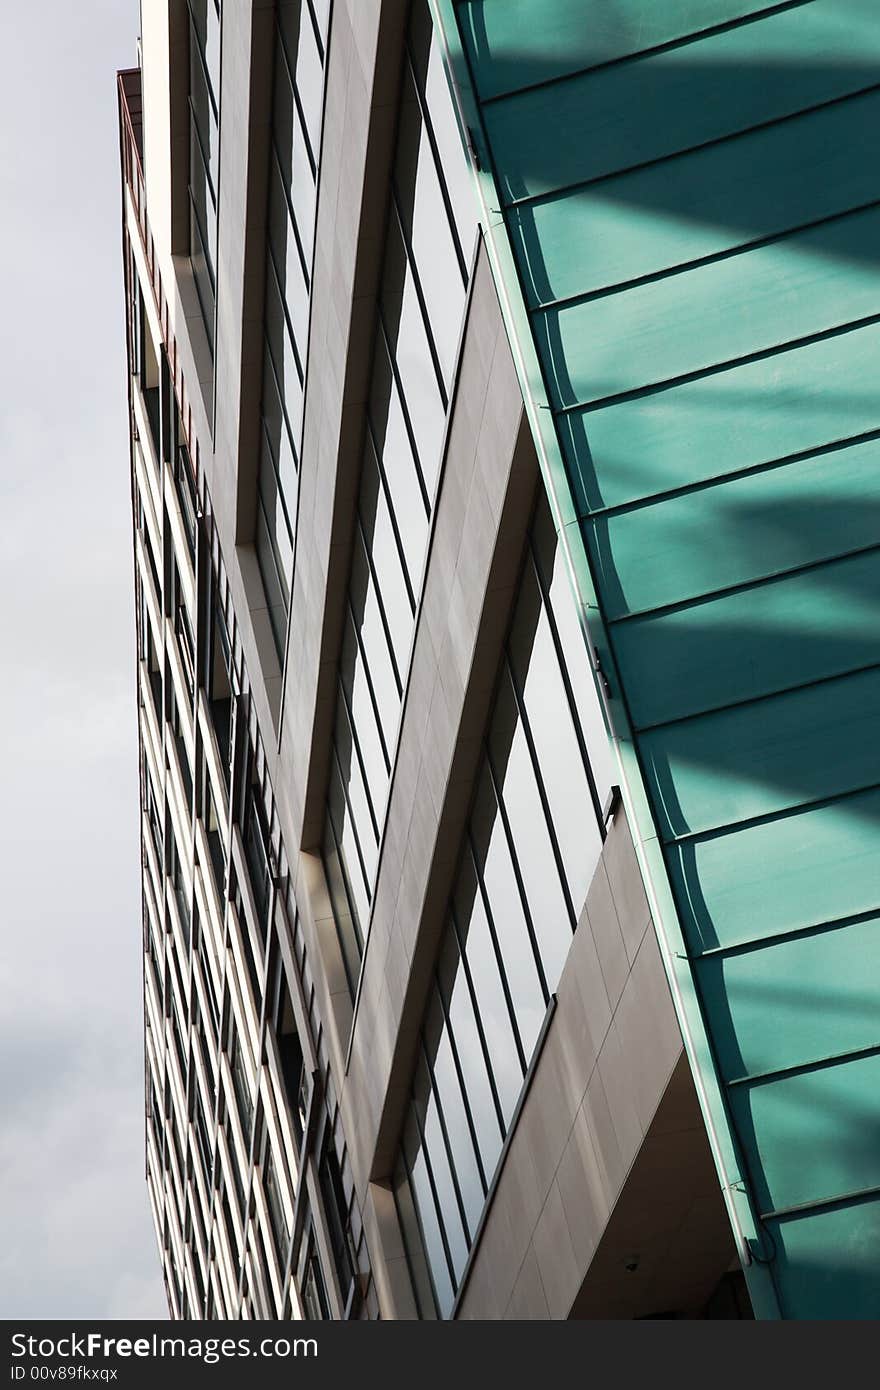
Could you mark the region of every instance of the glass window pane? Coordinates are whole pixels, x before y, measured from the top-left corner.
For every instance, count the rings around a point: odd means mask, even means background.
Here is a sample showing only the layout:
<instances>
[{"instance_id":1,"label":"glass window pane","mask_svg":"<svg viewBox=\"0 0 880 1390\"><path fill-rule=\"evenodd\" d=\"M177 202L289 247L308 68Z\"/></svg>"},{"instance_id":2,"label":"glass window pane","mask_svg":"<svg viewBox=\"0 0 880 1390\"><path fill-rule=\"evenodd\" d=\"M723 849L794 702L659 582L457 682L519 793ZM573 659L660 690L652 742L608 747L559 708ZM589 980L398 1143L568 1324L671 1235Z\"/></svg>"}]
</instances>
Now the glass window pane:
<instances>
[{"instance_id":1,"label":"glass window pane","mask_svg":"<svg viewBox=\"0 0 880 1390\"><path fill-rule=\"evenodd\" d=\"M353 993L356 988L362 952L362 940L358 925L352 914L346 879L332 830L328 826L324 841L324 862L333 913L350 988Z\"/></svg>"},{"instance_id":2,"label":"glass window pane","mask_svg":"<svg viewBox=\"0 0 880 1390\"><path fill-rule=\"evenodd\" d=\"M484 1205L485 1195L457 1070L439 996L435 990L425 1026L425 1046L443 1116L453 1164L469 1228L469 1234L472 1239Z\"/></svg>"},{"instance_id":3,"label":"glass window pane","mask_svg":"<svg viewBox=\"0 0 880 1390\"><path fill-rule=\"evenodd\" d=\"M441 188L440 180L411 74L407 67L404 74L395 179L403 225L410 244L427 311L429 329L436 348L447 389L451 383L465 300L465 284Z\"/></svg>"},{"instance_id":4,"label":"glass window pane","mask_svg":"<svg viewBox=\"0 0 880 1390\"><path fill-rule=\"evenodd\" d=\"M461 1069L466 1097L474 1124L486 1179L490 1181L501 1149L502 1135L473 1008L473 1003L459 952L457 939L450 923L447 927L442 956L438 968L438 976ZM500 995L500 979L495 993Z\"/></svg>"},{"instance_id":5,"label":"glass window pane","mask_svg":"<svg viewBox=\"0 0 880 1390\"><path fill-rule=\"evenodd\" d=\"M366 442L360 491L359 512L365 539L376 571L380 594L391 636L398 678L402 681L405 673L412 639L414 611L406 585L402 558L393 527L386 494L380 478L372 443L369 437Z\"/></svg>"},{"instance_id":6,"label":"glass window pane","mask_svg":"<svg viewBox=\"0 0 880 1390\"><path fill-rule=\"evenodd\" d=\"M277 158L273 155L270 167L269 236L280 289L292 327L297 351L301 361L305 360L309 320L309 292L284 190Z\"/></svg>"},{"instance_id":7,"label":"glass window pane","mask_svg":"<svg viewBox=\"0 0 880 1390\"><path fill-rule=\"evenodd\" d=\"M195 257L196 249L201 249L206 256L212 287L215 280L216 254L216 211L195 126L191 122L190 129L190 183L191 203L194 209L198 225L198 235L196 240L191 242L191 255Z\"/></svg>"},{"instance_id":8,"label":"glass window pane","mask_svg":"<svg viewBox=\"0 0 880 1390\"><path fill-rule=\"evenodd\" d=\"M454 902L456 922L473 984L476 1006L486 1041L486 1045L504 1123L509 1125L522 1086L523 1074L509 1010L502 985L497 958L470 857L468 854L459 873Z\"/></svg>"},{"instance_id":9,"label":"glass window pane","mask_svg":"<svg viewBox=\"0 0 880 1390\"><path fill-rule=\"evenodd\" d=\"M454 1291L446 1258L438 1217L421 1142L414 1116L411 1115L407 1125L405 1141L405 1151L410 1174L410 1184L419 1218L424 1247L432 1277L438 1307L441 1317L448 1317L454 1301Z\"/></svg>"},{"instance_id":10,"label":"glass window pane","mask_svg":"<svg viewBox=\"0 0 880 1390\"><path fill-rule=\"evenodd\" d=\"M524 705L566 875L575 916L579 915L600 853L602 843L580 747L576 737L571 712L546 611L543 604L534 571L528 563L509 643L513 671Z\"/></svg>"},{"instance_id":11,"label":"glass window pane","mask_svg":"<svg viewBox=\"0 0 880 1390\"><path fill-rule=\"evenodd\" d=\"M317 165L320 148L320 140L323 110L323 91L324 81L322 61L308 6L305 2L302 7L296 70L296 82L314 160Z\"/></svg>"},{"instance_id":12,"label":"glass window pane","mask_svg":"<svg viewBox=\"0 0 880 1390\"><path fill-rule=\"evenodd\" d=\"M396 221L393 217L389 220L382 297L382 314L390 351L395 359L401 388L413 433L418 460L428 498L433 500L445 420L445 410L429 346L415 284Z\"/></svg>"},{"instance_id":13,"label":"glass window pane","mask_svg":"<svg viewBox=\"0 0 880 1390\"><path fill-rule=\"evenodd\" d=\"M285 604L289 604L289 588L293 565L293 542L291 525L277 487L277 481L267 442L264 437L259 474L259 490L271 540L284 593Z\"/></svg>"},{"instance_id":14,"label":"glass window pane","mask_svg":"<svg viewBox=\"0 0 880 1390\"><path fill-rule=\"evenodd\" d=\"M378 822L382 814L388 787L388 769L377 725L363 661L358 647L353 623L350 615L346 619L340 663L341 679L347 695L358 746L363 760L371 802ZM364 838L358 824L359 838Z\"/></svg>"},{"instance_id":15,"label":"glass window pane","mask_svg":"<svg viewBox=\"0 0 880 1390\"><path fill-rule=\"evenodd\" d=\"M282 178L286 185L307 267L311 267L316 199L315 183L306 143L306 139L294 100L290 76L280 40L276 46L274 98L273 103L273 135Z\"/></svg>"},{"instance_id":16,"label":"glass window pane","mask_svg":"<svg viewBox=\"0 0 880 1390\"><path fill-rule=\"evenodd\" d=\"M331 803L334 826L355 896L356 906L363 927L368 917L368 906L378 855L377 838L372 819L369 800L358 755L355 749L344 700L340 697L337 701L337 713L334 738L339 774L345 794L344 805L348 813L338 821ZM357 853L358 846L363 860L363 879L357 871L359 863Z\"/></svg>"},{"instance_id":17,"label":"glass window pane","mask_svg":"<svg viewBox=\"0 0 880 1390\"><path fill-rule=\"evenodd\" d=\"M469 267L477 230L478 210L476 192L459 130L448 81L427 5L420 1L412 6L410 41L416 77L424 96L452 209L465 266Z\"/></svg>"},{"instance_id":18,"label":"glass window pane","mask_svg":"<svg viewBox=\"0 0 880 1390\"><path fill-rule=\"evenodd\" d=\"M191 260L194 278L207 333L213 352L214 314L214 291L212 274L204 248L193 202L190 198L190 230ZM152 561L152 554L148 546L148 554Z\"/></svg>"},{"instance_id":19,"label":"glass window pane","mask_svg":"<svg viewBox=\"0 0 880 1390\"><path fill-rule=\"evenodd\" d=\"M436 1304L425 1257L425 1252L411 1188L403 1160L399 1158L395 1173L395 1194L396 1204L416 1293L420 1316L424 1319L436 1318Z\"/></svg>"},{"instance_id":20,"label":"glass window pane","mask_svg":"<svg viewBox=\"0 0 880 1390\"><path fill-rule=\"evenodd\" d=\"M513 847L525 891L533 928L548 990L555 989L571 944L573 925L565 899L523 725L519 717L508 671L505 667L492 719L490 738L491 757L497 784L507 815ZM527 1061L532 1052L523 1039ZM499 827L495 830L500 842Z\"/></svg>"},{"instance_id":21,"label":"glass window pane","mask_svg":"<svg viewBox=\"0 0 880 1390\"><path fill-rule=\"evenodd\" d=\"M300 29L300 19L302 11L306 8L307 0L277 0L277 16L280 30L291 72L295 71Z\"/></svg>"},{"instance_id":22,"label":"glass window pane","mask_svg":"<svg viewBox=\"0 0 880 1390\"><path fill-rule=\"evenodd\" d=\"M325 48L326 48L330 19L331 0L310 0L320 34Z\"/></svg>"},{"instance_id":23,"label":"glass window pane","mask_svg":"<svg viewBox=\"0 0 880 1390\"><path fill-rule=\"evenodd\" d=\"M379 605L379 600L368 562L361 534L356 530L350 584L351 604L367 663L377 705L389 763L395 745L401 705L401 697Z\"/></svg>"},{"instance_id":24,"label":"glass window pane","mask_svg":"<svg viewBox=\"0 0 880 1390\"><path fill-rule=\"evenodd\" d=\"M209 90L204 64L204 56L199 51L198 44L191 31L190 56L189 93L192 111L214 192L212 198L217 194L219 168L219 133L213 97Z\"/></svg>"},{"instance_id":25,"label":"glass window pane","mask_svg":"<svg viewBox=\"0 0 880 1390\"><path fill-rule=\"evenodd\" d=\"M433 1090L429 1073L423 1057L419 1059L414 1086L415 1103L423 1134L423 1145L427 1155L456 1282L460 1279L467 1257L468 1244L463 1227L447 1150L440 1121L436 1095Z\"/></svg>"},{"instance_id":26,"label":"glass window pane","mask_svg":"<svg viewBox=\"0 0 880 1390\"><path fill-rule=\"evenodd\" d=\"M371 423L403 545L411 586L414 593L419 591L428 533L428 512L419 483L397 390L392 376L384 342L380 334L377 340L370 408Z\"/></svg>"},{"instance_id":27,"label":"glass window pane","mask_svg":"<svg viewBox=\"0 0 880 1390\"><path fill-rule=\"evenodd\" d=\"M526 1061L530 1058L542 1023L546 1007L504 829L498 809L488 770L485 766L480 779L471 819L471 828L477 865L481 870L504 969Z\"/></svg>"},{"instance_id":28,"label":"glass window pane","mask_svg":"<svg viewBox=\"0 0 880 1390\"><path fill-rule=\"evenodd\" d=\"M613 752L606 728L586 642L576 609L574 595L565 562L558 544L548 504L542 498L533 525L533 535L540 571L549 596L551 610L555 621L578 716L593 773L600 809L604 806L616 777Z\"/></svg>"},{"instance_id":29,"label":"glass window pane","mask_svg":"<svg viewBox=\"0 0 880 1390\"><path fill-rule=\"evenodd\" d=\"M263 366L263 417L264 431L269 444L291 524L295 524L295 502L297 491L296 460L286 422L284 418L273 369L266 344Z\"/></svg>"},{"instance_id":30,"label":"glass window pane","mask_svg":"<svg viewBox=\"0 0 880 1390\"><path fill-rule=\"evenodd\" d=\"M334 759L331 767L328 794L328 807L346 878L350 891L351 905L362 939L364 927L369 915L369 893L363 877L350 809L347 804L339 770Z\"/></svg>"},{"instance_id":31,"label":"glass window pane","mask_svg":"<svg viewBox=\"0 0 880 1390\"><path fill-rule=\"evenodd\" d=\"M274 267L270 258L266 280L266 332L278 389L283 398L295 445L299 442L302 425L303 390L299 364L294 353L292 340L281 302L280 293Z\"/></svg>"},{"instance_id":32,"label":"glass window pane","mask_svg":"<svg viewBox=\"0 0 880 1390\"><path fill-rule=\"evenodd\" d=\"M289 190L292 183L292 153L294 141L294 125L296 120L292 82L279 36L276 46L274 68L272 119L272 130L283 181ZM279 17L289 12L291 8L282 4L279 10Z\"/></svg>"},{"instance_id":33,"label":"glass window pane","mask_svg":"<svg viewBox=\"0 0 880 1390\"><path fill-rule=\"evenodd\" d=\"M215 0L189 0L189 5L196 33L196 38L205 59L205 65L215 98L219 95L220 87L220 19L219 8Z\"/></svg>"}]
</instances>

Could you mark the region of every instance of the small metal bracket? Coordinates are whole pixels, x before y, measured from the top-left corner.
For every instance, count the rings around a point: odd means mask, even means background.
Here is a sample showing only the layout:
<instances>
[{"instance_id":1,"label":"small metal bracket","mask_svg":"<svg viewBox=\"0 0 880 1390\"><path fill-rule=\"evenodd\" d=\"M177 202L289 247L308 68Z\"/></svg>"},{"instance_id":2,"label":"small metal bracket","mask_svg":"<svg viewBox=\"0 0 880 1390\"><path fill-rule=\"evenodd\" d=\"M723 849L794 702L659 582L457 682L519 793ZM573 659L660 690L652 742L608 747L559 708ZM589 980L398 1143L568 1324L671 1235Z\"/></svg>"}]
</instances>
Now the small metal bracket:
<instances>
[{"instance_id":1,"label":"small metal bracket","mask_svg":"<svg viewBox=\"0 0 880 1390\"><path fill-rule=\"evenodd\" d=\"M602 812L603 824L606 829L614 819L622 804L622 796L620 786L614 783L611 788Z\"/></svg>"},{"instance_id":2,"label":"small metal bracket","mask_svg":"<svg viewBox=\"0 0 880 1390\"><path fill-rule=\"evenodd\" d=\"M607 676L602 666L598 652L593 648L593 660L595 672L601 684L603 692L609 701L612 697L612 693L610 684Z\"/></svg>"},{"instance_id":3,"label":"small metal bracket","mask_svg":"<svg viewBox=\"0 0 880 1390\"><path fill-rule=\"evenodd\" d=\"M482 172L482 164L473 131L470 126L466 128L468 151L475 168L478 172Z\"/></svg>"}]
</instances>

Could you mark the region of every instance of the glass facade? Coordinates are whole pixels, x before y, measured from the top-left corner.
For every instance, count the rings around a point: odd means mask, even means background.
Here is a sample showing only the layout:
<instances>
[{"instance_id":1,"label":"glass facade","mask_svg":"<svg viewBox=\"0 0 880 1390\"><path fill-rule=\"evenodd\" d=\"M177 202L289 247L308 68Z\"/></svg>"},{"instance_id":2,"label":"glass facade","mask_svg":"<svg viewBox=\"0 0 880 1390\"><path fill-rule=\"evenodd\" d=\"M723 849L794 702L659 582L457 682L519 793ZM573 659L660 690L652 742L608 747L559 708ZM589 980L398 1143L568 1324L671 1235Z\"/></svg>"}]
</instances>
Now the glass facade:
<instances>
[{"instance_id":1,"label":"glass facade","mask_svg":"<svg viewBox=\"0 0 880 1390\"><path fill-rule=\"evenodd\" d=\"M270 152L260 450L255 545L279 659L283 663L293 564L314 242L330 5L304 0L281 0L276 8Z\"/></svg>"},{"instance_id":2,"label":"glass facade","mask_svg":"<svg viewBox=\"0 0 880 1390\"><path fill-rule=\"evenodd\" d=\"M133 397L151 427L132 438L141 745L147 1183L164 1258L169 1308L176 1318L217 1317L378 1316L377 1300L313 982L209 498L189 453L162 346L151 341L142 294L129 293ZM138 372L147 339L154 368L147 382ZM130 285L137 283L134 257L125 257Z\"/></svg>"},{"instance_id":3,"label":"glass facade","mask_svg":"<svg viewBox=\"0 0 880 1390\"><path fill-rule=\"evenodd\" d=\"M219 177L220 9L220 0L187 0L189 25L189 178L190 252L195 280L209 341L213 352L216 289L217 247L217 204Z\"/></svg>"},{"instance_id":4,"label":"glass facade","mask_svg":"<svg viewBox=\"0 0 880 1390\"><path fill-rule=\"evenodd\" d=\"M398 1209L422 1316L449 1316L499 1158L603 843L603 811L612 782L611 753L583 636L546 501L542 495L533 521L438 960L431 988L395 1177Z\"/></svg>"},{"instance_id":5,"label":"glass facade","mask_svg":"<svg viewBox=\"0 0 880 1390\"><path fill-rule=\"evenodd\" d=\"M466 297L469 259L476 230L476 206L426 0L416 0L410 11L376 329L373 370L340 662L324 846L325 865L350 987L355 991L370 908L410 651Z\"/></svg>"}]
</instances>

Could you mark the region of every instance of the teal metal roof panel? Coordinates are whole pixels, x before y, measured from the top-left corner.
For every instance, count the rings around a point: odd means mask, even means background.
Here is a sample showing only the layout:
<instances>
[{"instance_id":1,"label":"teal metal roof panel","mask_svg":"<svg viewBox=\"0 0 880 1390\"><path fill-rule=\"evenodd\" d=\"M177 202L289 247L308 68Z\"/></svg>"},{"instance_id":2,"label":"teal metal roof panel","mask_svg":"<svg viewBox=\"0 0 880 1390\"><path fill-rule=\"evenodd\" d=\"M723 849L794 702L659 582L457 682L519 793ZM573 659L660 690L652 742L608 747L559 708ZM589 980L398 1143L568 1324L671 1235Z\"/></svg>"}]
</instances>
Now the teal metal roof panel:
<instances>
[{"instance_id":1,"label":"teal metal roof panel","mask_svg":"<svg viewBox=\"0 0 880 1390\"><path fill-rule=\"evenodd\" d=\"M878 1029L875 981L880 977L880 917L876 916L834 927L832 937L824 929L780 938L763 946L700 959L696 966L706 1007L716 1021L714 1033L717 1059L725 1081L791 1068L811 1057L817 1060L858 1050Z\"/></svg>"},{"instance_id":2,"label":"teal metal roof panel","mask_svg":"<svg viewBox=\"0 0 880 1390\"><path fill-rule=\"evenodd\" d=\"M810 344L706 375L597 410L565 414L558 419L559 437L579 514L616 506L835 445L842 448L852 437L880 431L880 323L850 328Z\"/></svg>"},{"instance_id":3,"label":"teal metal roof panel","mask_svg":"<svg viewBox=\"0 0 880 1390\"><path fill-rule=\"evenodd\" d=\"M583 0L543 0L540 26L534 26L534 0L466 0L461 6L460 23L479 93L484 100L523 86L526 82L552 80L688 36L696 30L716 27L720 16L717 0L664 0L663 5L646 6L643 0L618 0L586 14ZM724 21L778 7L767 0L732 0L723 8Z\"/></svg>"},{"instance_id":4,"label":"teal metal roof panel","mask_svg":"<svg viewBox=\"0 0 880 1390\"><path fill-rule=\"evenodd\" d=\"M880 482L880 146L880 13L875 0L812 0L771 6L643 0L435 0L470 147L478 152L484 228L538 451L588 633L601 656L627 809L728 1208L760 1316L880 1316L880 961Z\"/></svg>"},{"instance_id":5,"label":"teal metal roof panel","mask_svg":"<svg viewBox=\"0 0 880 1390\"><path fill-rule=\"evenodd\" d=\"M874 0L813 0L808 4L792 7L683 45L514 94L484 106L483 117L503 202L510 203L613 174L869 88L876 83L880 46ZM534 0L531 21L523 26L523 54L528 54L528 35L544 27L543 5ZM587 0L584 23L606 6ZM654 0L644 0L644 12L658 8ZM531 83L527 59L523 57L524 77Z\"/></svg>"},{"instance_id":6,"label":"teal metal roof panel","mask_svg":"<svg viewBox=\"0 0 880 1390\"><path fill-rule=\"evenodd\" d=\"M792 811L751 824L731 826L722 832L667 846L666 855L687 947L690 953L751 943L825 924L835 924L863 914L880 913L880 864L877 851L877 826L880 815L880 790L870 790L841 799ZM825 950L834 951L834 940L829 938Z\"/></svg>"},{"instance_id":7,"label":"teal metal roof panel","mask_svg":"<svg viewBox=\"0 0 880 1390\"><path fill-rule=\"evenodd\" d=\"M686 263L728 253L737 248L868 203L876 197L875 168L880 159L880 93L873 91L739 135L731 140L690 151L637 170L510 208L510 233L529 307L606 289L640 276L655 275Z\"/></svg>"}]
</instances>

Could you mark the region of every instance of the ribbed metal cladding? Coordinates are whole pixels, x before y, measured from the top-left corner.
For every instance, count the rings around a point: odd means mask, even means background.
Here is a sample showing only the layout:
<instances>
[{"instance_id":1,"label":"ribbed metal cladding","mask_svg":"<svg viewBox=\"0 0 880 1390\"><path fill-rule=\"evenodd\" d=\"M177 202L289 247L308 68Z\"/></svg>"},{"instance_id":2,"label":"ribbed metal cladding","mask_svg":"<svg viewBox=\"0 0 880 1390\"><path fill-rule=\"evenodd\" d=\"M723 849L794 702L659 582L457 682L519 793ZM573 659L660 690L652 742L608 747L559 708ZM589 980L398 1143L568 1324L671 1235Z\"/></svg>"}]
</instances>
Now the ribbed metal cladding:
<instances>
[{"instance_id":1,"label":"ribbed metal cladding","mask_svg":"<svg viewBox=\"0 0 880 1390\"><path fill-rule=\"evenodd\" d=\"M880 331L879 14L871 0L657 4L639 0L501 0L438 0L434 7L475 161L496 278L559 528L565 537L585 620L608 683L625 797L716 1157L759 1316L876 1318L880 1309L880 1153L875 1142L880 1074L880 875L876 821L880 812L880 480Z\"/></svg>"}]
</instances>

